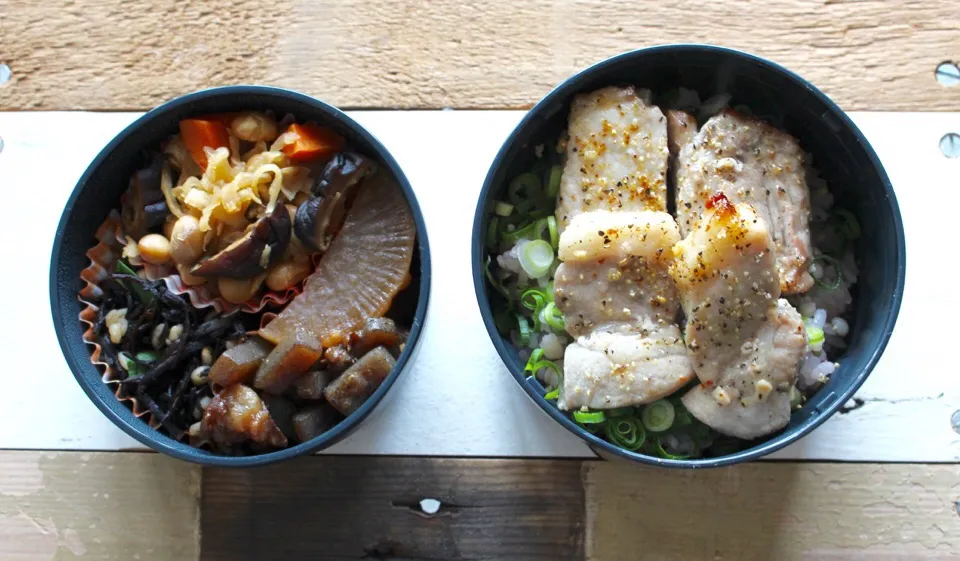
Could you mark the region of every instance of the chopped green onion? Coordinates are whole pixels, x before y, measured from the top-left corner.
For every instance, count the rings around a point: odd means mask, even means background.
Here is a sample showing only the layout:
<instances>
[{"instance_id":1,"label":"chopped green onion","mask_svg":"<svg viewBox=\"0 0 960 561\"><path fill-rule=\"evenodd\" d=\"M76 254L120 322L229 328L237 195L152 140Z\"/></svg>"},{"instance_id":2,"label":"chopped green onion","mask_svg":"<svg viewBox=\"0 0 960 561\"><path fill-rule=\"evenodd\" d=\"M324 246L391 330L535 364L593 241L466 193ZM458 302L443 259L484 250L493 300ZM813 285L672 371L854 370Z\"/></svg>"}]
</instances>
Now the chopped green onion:
<instances>
[{"instance_id":1,"label":"chopped green onion","mask_svg":"<svg viewBox=\"0 0 960 561\"><path fill-rule=\"evenodd\" d=\"M533 220L514 230L503 232L501 236L501 243L506 246L512 246L522 240L534 241L540 239L551 242L554 249L557 249L559 242L559 236L557 229L556 220L551 213L547 212L547 216ZM537 213L530 213L531 216ZM556 237L556 243L553 242Z\"/></svg>"},{"instance_id":2,"label":"chopped green onion","mask_svg":"<svg viewBox=\"0 0 960 561\"><path fill-rule=\"evenodd\" d=\"M513 326L513 317L509 310L505 308L501 308L496 311L494 315L494 322L497 329L500 334L505 336L508 335Z\"/></svg>"},{"instance_id":3,"label":"chopped green onion","mask_svg":"<svg viewBox=\"0 0 960 561\"><path fill-rule=\"evenodd\" d=\"M579 426L591 434L595 435L605 428L606 425L603 422L598 424L580 424Z\"/></svg>"},{"instance_id":4,"label":"chopped green onion","mask_svg":"<svg viewBox=\"0 0 960 561\"><path fill-rule=\"evenodd\" d=\"M536 373L535 366L540 360L542 358L543 352L542 348L535 348L532 352L526 364L525 368L525 372Z\"/></svg>"},{"instance_id":5,"label":"chopped green onion","mask_svg":"<svg viewBox=\"0 0 960 561\"><path fill-rule=\"evenodd\" d=\"M552 198L558 195L559 187L562 177L562 170L563 172L562 165L558 164L551 167L550 172L549 179L545 195Z\"/></svg>"},{"instance_id":6,"label":"chopped green onion","mask_svg":"<svg viewBox=\"0 0 960 561\"><path fill-rule=\"evenodd\" d=\"M550 240L550 242L554 250L557 250L559 246L559 236L557 224L555 216L548 216L546 219Z\"/></svg>"},{"instance_id":7,"label":"chopped green onion","mask_svg":"<svg viewBox=\"0 0 960 561\"><path fill-rule=\"evenodd\" d=\"M543 359L543 349L539 347L533 350L525 366L525 372L529 372L533 374L544 368L550 368L559 375L562 375L562 373L557 365L553 362L547 359Z\"/></svg>"},{"instance_id":8,"label":"chopped green onion","mask_svg":"<svg viewBox=\"0 0 960 561\"><path fill-rule=\"evenodd\" d=\"M523 346L529 346L531 339L531 331L530 326L526 319L523 316L518 314L517 316L519 335L520 341Z\"/></svg>"},{"instance_id":9,"label":"chopped green onion","mask_svg":"<svg viewBox=\"0 0 960 561\"><path fill-rule=\"evenodd\" d=\"M581 424L594 424L603 423L605 420L605 416L603 411L584 411L578 410L573 413L574 420Z\"/></svg>"},{"instance_id":10,"label":"chopped green onion","mask_svg":"<svg viewBox=\"0 0 960 561\"><path fill-rule=\"evenodd\" d=\"M841 223L841 227L846 237L851 240L854 240L859 238L861 234L861 229L858 221L854 215L851 212L841 208L835 208L833 212L836 217Z\"/></svg>"},{"instance_id":11,"label":"chopped green onion","mask_svg":"<svg viewBox=\"0 0 960 561\"><path fill-rule=\"evenodd\" d=\"M159 354L154 351L139 351L135 356L136 360L146 363L150 363L154 362L159 359Z\"/></svg>"},{"instance_id":12,"label":"chopped green onion","mask_svg":"<svg viewBox=\"0 0 960 561\"><path fill-rule=\"evenodd\" d=\"M550 360L546 359L542 359L535 362L531 367L531 372L535 373L545 368L548 368L552 370L562 379L562 372L557 364Z\"/></svg>"},{"instance_id":13,"label":"chopped green onion","mask_svg":"<svg viewBox=\"0 0 960 561\"><path fill-rule=\"evenodd\" d=\"M823 343L825 339L824 329L812 326L806 326L806 332L807 344L815 346Z\"/></svg>"},{"instance_id":14,"label":"chopped green onion","mask_svg":"<svg viewBox=\"0 0 960 561\"><path fill-rule=\"evenodd\" d=\"M131 358L125 352L120 352L117 357L119 365L126 371L129 377L135 377L141 375L143 372L141 366Z\"/></svg>"},{"instance_id":15,"label":"chopped green onion","mask_svg":"<svg viewBox=\"0 0 960 561\"><path fill-rule=\"evenodd\" d=\"M536 174L528 172L517 176L510 184L508 188L508 197L511 203L522 208L532 204L532 202L540 197L541 189L540 181Z\"/></svg>"},{"instance_id":16,"label":"chopped green onion","mask_svg":"<svg viewBox=\"0 0 960 561\"><path fill-rule=\"evenodd\" d=\"M561 333L565 331L565 320L563 314L557 307L554 302L548 302L541 312L540 317L542 323L546 323L553 331Z\"/></svg>"},{"instance_id":17,"label":"chopped green onion","mask_svg":"<svg viewBox=\"0 0 960 561\"><path fill-rule=\"evenodd\" d=\"M521 297L521 304L525 307L533 312L532 317L534 325L534 331L540 331L541 327L541 312L547 304L547 296L542 292L536 288L530 288L523 293Z\"/></svg>"},{"instance_id":18,"label":"chopped green onion","mask_svg":"<svg viewBox=\"0 0 960 561\"><path fill-rule=\"evenodd\" d=\"M495 215L489 222L486 234L485 244L489 251L493 251L497 249L499 223L499 219Z\"/></svg>"},{"instance_id":19,"label":"chopped green onion","mask_svg":"<svg viewBox=\"0 0 960 561\"><path fill-rule=\"evenodd\" d=\"M538 310L544 306L548 297L544 292L536 288L531 288L522 293L521 299L521 303L527 308L531 310Z\"/></svg>"},{"instance_id":20,"label":"chopped green onion","mask_svg":"<svg viewBox=\"0 0 960 561\"><path fill-rule=\"evenodd\" d=\"M667 399L661 399L644 407L641 413L641 419L645 427L652 432L663 432L669 429L673 424L675 417L675 412L674 407Z\"/></svg>"},{"instance_id":21,"label":"chopped green onion","mask_svg":"<svg viewBox=\"0 0 960 561\"><path fill-rule=\"evenodd\" d=\"M705 424L698 422L692 426L689 432L695 443L698 448L702 449L710 446L714 440L715 436L713 430Z\"/></svg>"},{"instance_id":22,"label":"chopped green onion","mask_svg":"<svg viewBox=\"0 0 960 561\"><path fill-rule=\"evenodd\" d=\"M629 406L617 408L614 409L606 410L607 417L612 418L630 416L634 415L634 408Z\"/></svg>"},{"instance_id":23,"label":"chopped green onion","mask_svg":"<svg viewBox=\"0 0 960 561\"><path fill-rule=\"evenodd\" d=\"M501 243L506 246L512 246L521 240L534 240L540 238L540 230L541 232L539 221L536 220L514 230L502 234Z\"/></svg>"},{"instance_id":24,"label":"chopped green onion","mask_svg":"<svg viewBox=\"0 0 960 561\"><path fill-rule=\"evenodd\" d=\"M488 254L485 266L485 274L488 281L494 289L510 302L513 300L511 295L502 284L496 281L490 269L491 258Z\"/></svg>"},{"instance_id":25,"label":"chopped green onion","mask_svg":"<svg viewBox=\"0 0 960 561\"><path fill-rule=\"evenodd\" d=\"M662 458L666 459L679 460L688 459L692 457L691 455L682 455L674 454L667 452L664 448L662 444L662 435L658 435L655 440L656 446L655 448L658 455Z\"/></svg>"},{"instance_id":26,"label":"chopped green onion","mask_svg":"<svg viewBox=\"0 0 960 561\"><path fill-rule=\"evenodd\" d=\"M620 447L631 451L635 451L642 447L646 438L646 432L642 424L635 417L618 417L607 420L604 425L605 434L610 442Z\"/></svg>"},{"instance_id":27,"label":"chopped green onion","mask_svg":"<svg viewBox=\"0 0 960 561\"><path fill-rule=\"evenodd\" d=\"M554 252L552 247L549 243L538 239L527 243L521 246L518 253L520 264L524 271L532 278L539 278L548 274L551 266L554 261Z\"/></svg>"},{"instance_id":28,"label":"chopped green onion","mask_svg":"<svg viewBox=\"0 0 960 561\"><path fill-rule=\"evenodd\" d=\"M815 263L819 263L822 265L832 265L835 273L833 282L829 284L825 283L822 279L814 277L814 280L817 285L828 290L835 290L841 285L843 277L838 261L831 256L826 254L819 254L812 260L811 265Z\"/></svg>"},{"instance_id":29,"label":"chopped green onion","mask_svg":"<svg viewBox=\"0 0 960 561\"><path fill-rule=\"evenodd\" d=\"M694 418L682 403L679 398L671 398L670 401L673 406L675 415L673 426L676 427L685 427L694 424Z\"/></svg>"},{"instance_id":30,"label":"chopped green onion","mask_svg":"<svg viewBox=\"0 0 960 561\"><path fill-rule=\"evenodd\" d=\"M508 203L500 201L496 201L495 204L494 211L496 215L504 217L510 216L514 209L514 206Z\"/></svg>"},{"instance_id":31,"label":"chopped green onion","mask_svg":"<svg viewBox=\"0 0 960 561\"><path fill-rule=\"evenodd\" d=\"M538 348L533 350L530 357L527 362L524 371L536 376L536 373L545 368L553 370L561 381L563 376L561 369L552 361L542 358L543 354L542 348ZM559 395L559 383L558 386L545 395L545 399L556 399Z\"/></svg>"},{"instance_id":32,"label":"chopped green onion","mask_svg":"<svg viewBox=\"0 0 960 561\"><path fill-rule=\"evenodd\" d=\"M140 301L145 304L151 304L154 300L155 297L138 283L129 283L130 288ZM137 272L131 268L128 264L121 259L116 262L115 269L116 272L122 274L137 276Z\"/></svg>"}]
</instances>

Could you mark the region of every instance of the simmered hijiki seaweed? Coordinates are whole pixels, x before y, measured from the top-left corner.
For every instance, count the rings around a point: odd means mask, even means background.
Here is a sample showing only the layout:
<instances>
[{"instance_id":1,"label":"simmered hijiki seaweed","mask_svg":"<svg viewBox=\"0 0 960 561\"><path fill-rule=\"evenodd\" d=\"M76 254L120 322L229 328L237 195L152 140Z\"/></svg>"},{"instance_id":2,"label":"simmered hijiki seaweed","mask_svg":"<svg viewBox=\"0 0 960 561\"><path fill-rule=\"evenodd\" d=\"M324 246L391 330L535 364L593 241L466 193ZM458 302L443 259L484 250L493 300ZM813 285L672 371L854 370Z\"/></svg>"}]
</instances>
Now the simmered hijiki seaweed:
<instances>
[{"instance_id":1,"label":"simmered hijiki seaweed","mask_svg":"<svg viewBox=\"0 0 960 561\"><path fill-rule=\"evenodd\" d=\"M313 439L359 408L388 376L404 347L412 312L390 310L394 297L418 291L410 273L415 234L413 219L397 183L369 157L351 150L334 130L288 117L279 122L270 113L240 112L183 120L178 134L146 158L147 164L133 175L120 203L119 221L113 214L104 225L108 238L88 253L94 263L83 278L100 278L94 289L80 295L97 314L86 340L100 349L95 361L108 367L108 382L117 384L117 397L134 401L153 426L172 437L221 454L238 455L261 453Z\"/></svg>"},{"instance_id":2,"label":"simmered hijiki seaweed","mask_svg":"<svg viewBox=\"0 0 960 561\"><path fill-rule=\"evenodd\" d=\"M222 315L191 307L184 297L170 293L161 281L147 281L131 274L114 274L101 284L104 294L93 333L101 348L100 360L112 368L121 384L123 394L133 396L153 414L155 421L178 439L198 420L213 394L206 378L214 357L220 355L230 341L242 338L247 330L239 314Z\"/></svg>"}]
</instances>

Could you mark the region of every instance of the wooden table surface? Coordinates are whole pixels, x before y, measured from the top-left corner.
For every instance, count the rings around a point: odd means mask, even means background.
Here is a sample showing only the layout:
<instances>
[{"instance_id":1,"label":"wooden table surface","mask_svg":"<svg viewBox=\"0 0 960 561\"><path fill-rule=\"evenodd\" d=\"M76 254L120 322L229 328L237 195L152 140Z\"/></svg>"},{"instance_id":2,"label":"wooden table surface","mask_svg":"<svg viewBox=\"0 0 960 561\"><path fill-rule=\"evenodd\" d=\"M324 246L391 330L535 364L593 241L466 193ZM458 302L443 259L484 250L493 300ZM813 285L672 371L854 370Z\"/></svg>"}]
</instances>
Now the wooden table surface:
<instances>
[{"instance_id":1,"label":"wooden table surface","mask_svg":"<svg viewBox=\"0 0 960 561\"><path fill-rule=\"evenodd\" d=\"M960 408L957 375L943 353L934 361L918 357L919 373L898 361L904 377L924 380L926 393L899 402L887 396L862 426L875 458L906 460L886 463L843 463L857 455L827 452L828 461L764 461L725 469L691 472L657 470L591 459L444 457L377 455L312 456L269 468L244 471L200 468L151 453L132 451L67 451L73 447L20 445L45 427L44 401L0 421L0 474L0 560L101 559L135 560L374 559L598 559L740 560L845 559L960 559L960 437L949 431L949 412ZM923 2L769 0L765 2L662 3L606 0L314 2L307 0L158 0L147 2L0 0L0 60L11 72L0 93L0 112L0 140L29 111L142 111L188 91L223 84L262 83L294 88L347 109L525 109L572 73L607 56L634 48L668 42L707 42L745 49L786 65L817 84L861 123L877 123L868 136L882 154L909 153L926 163L913 171L910 160L888 164L908 224L931 237L916 244L919 254L937 257L941 231L923 223L921 199L906 191L911 172L925 179L916 189L960 187L960 158L946 164L936 147L940 134L960 131L960 88L938 84L933 71L943 61L960 60L960 8L955 1ZM885 439L883 418L910 407L899 426L943 418L936 439L924 433ZM9 161L30 147L25 141L0 152L0 183L19 185L37 162ZM24 344L9 318L0 328L5 354L23 356ZM953 337L947 325L914 340L948 347ZM56 150L75 142L91 155L104 143L89 147L77 126ZM18 389L36 372L5 372ZM441 501L435 515L422 512L421 499ZM928 310L904 308L918 327ZM936 286L928 276L909 272L923 288ZM34 277L45 293L44 271ZM920 134L930 149L913 146ZM940 312L960 311L951 301ZM534 421L550 430L546 416ZM885 379L902 373L888 368ZM21 255L7 247L4 257Z\"/></svg>"}]
</instances>

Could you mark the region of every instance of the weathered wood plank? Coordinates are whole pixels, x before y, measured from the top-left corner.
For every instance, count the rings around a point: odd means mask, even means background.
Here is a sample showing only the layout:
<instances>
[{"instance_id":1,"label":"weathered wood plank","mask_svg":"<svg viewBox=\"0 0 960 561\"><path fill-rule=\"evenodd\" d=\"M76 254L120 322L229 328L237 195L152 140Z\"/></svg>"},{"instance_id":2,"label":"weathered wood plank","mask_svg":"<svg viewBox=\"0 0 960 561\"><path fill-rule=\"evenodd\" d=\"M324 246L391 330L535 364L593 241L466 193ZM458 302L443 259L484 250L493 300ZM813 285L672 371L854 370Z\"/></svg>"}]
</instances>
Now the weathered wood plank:
<instances>
[{"instance_id":1,"label":"weathered wood plank","mask_svg":"<svg viewBox=\"0 0 960 561\"><path fill-rule=\"evenodd\" d=\"M808 77L849 110L957 110L960 106L960 88L941 87L933 77L939 62L960 56L960 25L955 2L925 2L771 0L758 5L747 0L707 3L689 1L624 3L618 0L494 0L463 2L459 0L421 0L316 2L309 0L158 0L150 2L0 0L0 61L12 67L12 81L0 89L0 109L143 109L195 89L233 83L269 83L298 89L344 107L460 108L527 107L572 73L606 57L633 48L671 42L705 42L730 46L762 54Z\"/></svg>"},{"instance_id":2,"label":"weathered wood plank","mask_svg":"<svg viewBox=\"0 0 960 561\"><path fill-rule=\"evenodd\" d=\"M583 558L583 495L579 460L470 460L393 457L330 457L309 457L267 469L243 470L204 469L201 525L203 561L238 561L268 559L405 559L430 560L523 559L558 560ZM422 513L419 502L426 497L441 501L440 511L430 516Z\"/></svg>"},{"instance_id":3,"label":"weathered wood plank","mask_svg":"<svg viewBox=\"0 0 960 561\"><path fill-rule=\"evenodd\" d=\"M586 462L584 472L587 516L586 559L608 560L642 558L663 561L741 561L844 560L957 559L960 554L960 522L956 502L960 497L960 465L757 463L717 470L680 472L638 468L620 463Z\"/></svg>"},{"instance_id":4,"label":"weathered wood plank","mask_svg":"<svg viewBox=\"0 0 960 561\"><path fill-rule=\"evenodd\" d=\"M954 559L960 549L960 520L955 502L960 498L960 465L796 463L756 463L727 469L687 472L647 469L615 462L559 460L470 460L400 457L311 457L260 470L204 470L201 516L198 524L198 468L154 454L124 453L59 453L0 451L0 560L13 561L72 559L159 561L285 559L586 559L596 560L644 558L666 560ZM422 513L418 502L426 497L441 501L440 511L431 517Z\"/></svg>"},{"instance_id":5,"label":"weathered wood plank","mask_svg":"<svg viewBox=\"0 0 960 561\"><path fill-rule=\"evenodd\" d=\"M135 453L103 453L2 451L0 455L0 559L7 561L46 561L68 559L131 561L137 559L148 561L189 561L199 558L198 518L200 468L155 454Z\"/></svg>"}]
</instances>

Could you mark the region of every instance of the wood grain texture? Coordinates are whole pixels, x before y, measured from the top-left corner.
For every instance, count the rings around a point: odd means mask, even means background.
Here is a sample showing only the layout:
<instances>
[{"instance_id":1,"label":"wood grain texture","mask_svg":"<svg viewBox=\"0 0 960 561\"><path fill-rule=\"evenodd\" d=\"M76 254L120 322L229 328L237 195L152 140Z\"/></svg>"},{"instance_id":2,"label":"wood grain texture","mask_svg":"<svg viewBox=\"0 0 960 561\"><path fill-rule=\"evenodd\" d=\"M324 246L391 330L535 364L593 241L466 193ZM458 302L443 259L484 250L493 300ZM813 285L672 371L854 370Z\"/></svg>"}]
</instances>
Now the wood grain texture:
<instances>
[{"instance_id":1,"label":"wood grain texture","mask_svg":"<svg viewBox=\"0 0 960 561\"><path fill-rule=\"evenodd\" d=\"M960 465L872 464L756 463L722 469L684 472L637 468L617 462L585 462L584 472L587 517L586 558L594 561L641 558L662 561L741 561L844 560L957 559L960 554L960 519L955 502L960 498Z\"/></svg>"},{"instance_id":2,"label":"wood grain texture","mask_svg":"<svg viewBox=\"0 0 960 561\"><path fill-rule=\"evenodd\" d=\"M0 453L0 558L4 561L49 561L81 558L90 561L190 561L199 556L198 505L200 471L198 467L155 454L133 453L59 453L4 451Z\"/></svg>"},{"instance_id":3,"label":"wood grain texture","mask_svg":"<svg viewBox=\"0 0 960 561\"><path fill-rule=\"evenodd\" d=\"M311 0L163 0L119 3L112 0L0 0L0 61L12 67L13 79L0 89L0 109L143 109L195 89L234 83L267 83L298 89L343 107L394 108L527 108L569 75L606 57L634 48L670 42L706 42L743 49L771 58L815 82L847 110L960 110L960 89L937 85L933 69L944 60L960 57L960 25L956 2L800 0L624 3L618 0L472 0L419 0L315 2Z\"/></svg>"},{"instance_id":4,"label":"wood grain texture","mask_svg":"<svg viewBox=\"0 0 960 561\"><path fill-rule=\"evenodd\" d=\"M469 460L391 457L308 457L275 467L253 470L204 469L202 507L202 561L355 559L432 560L526 559L550 561L583 558L583 495L579 460ZM438 513L427 516L420 509L419 500L431 497L443 503Z\"/></svg>"}]
</instances>

